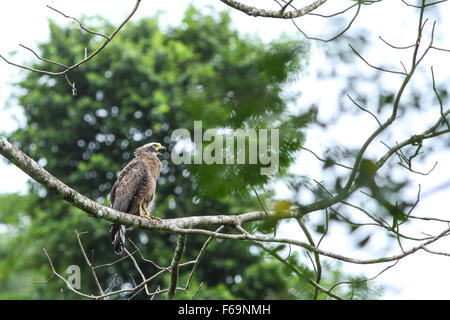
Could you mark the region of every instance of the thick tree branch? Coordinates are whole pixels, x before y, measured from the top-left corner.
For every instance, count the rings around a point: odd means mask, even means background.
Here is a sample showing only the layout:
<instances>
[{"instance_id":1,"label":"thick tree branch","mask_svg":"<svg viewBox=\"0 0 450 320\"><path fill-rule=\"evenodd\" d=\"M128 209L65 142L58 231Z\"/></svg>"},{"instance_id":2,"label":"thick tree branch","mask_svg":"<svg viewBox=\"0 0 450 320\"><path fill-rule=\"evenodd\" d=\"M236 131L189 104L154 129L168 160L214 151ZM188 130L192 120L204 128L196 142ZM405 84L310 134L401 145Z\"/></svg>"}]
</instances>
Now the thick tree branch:
<instances>
[{"instance_id":1,"label":"thick tree branch","mask_svg":"<svg viewBox=\"0 0 450 320\"><path fill-rule=\"evenodd\" d=\"M126 226L139 227L144 229L182 233L184 228L189 228L202 225L236 225L251 221L266 219L270 218L281 219L295 217L300 215L299 211L267 212L261 211L257 211L234 215L196 216L187 217L172 219L164 219L160 221L151 220L120 212L110 208L101 205L74 190L52 175L33 160L3 137L0 137L0 153L32 178L57 195L94 218L99 218L113 222L119 223Z\"/></svg>"},{"instance_id":2,"label":"thick tree branch","mask_svg":"<svg viewBox=\"0 0 450 320\"><path fill-rule=\"evenodd\" d=\"M172 300L175 294L178 280L179 265L185 248L186 242L186 235L181 233L178 237L177 246L175 250L173 258L171 263L171 267L170 274L171 272L170 282L168 290L167 297L168 300Z\"/></svg>"},{"instance_id":3,"label":"thick tree branch","mask_svg":"<svg viewBox=\"0 0 450 320\"><path fill-rule=\"evenodd\" d=\"M285 10L287 6L291 1L281 8L281 10L268 10L262 9L247 5L237 1L233 0L220 0L220 1L233 8L252 16L258 17L265 17L287 19L291 19L300 17L305 15L313 11L325 3L328 0L317 0L308 5L296 10L290 11Z\"/></svg>"}]
</instances>

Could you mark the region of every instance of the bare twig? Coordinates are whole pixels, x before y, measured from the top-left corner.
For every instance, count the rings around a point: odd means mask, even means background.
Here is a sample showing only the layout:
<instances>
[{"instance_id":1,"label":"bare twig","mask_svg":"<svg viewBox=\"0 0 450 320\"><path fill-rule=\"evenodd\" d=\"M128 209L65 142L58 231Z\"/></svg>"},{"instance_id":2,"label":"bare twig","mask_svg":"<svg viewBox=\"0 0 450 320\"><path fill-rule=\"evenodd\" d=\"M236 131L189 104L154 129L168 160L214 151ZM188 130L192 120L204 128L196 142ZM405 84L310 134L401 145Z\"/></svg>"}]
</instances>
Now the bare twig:
<instances>
[{"instance_id":1,"label":"bare twig","mask_svg":"<svg viewBox=\"0 0 450 320\"><path fill-rule=\"evenodd\" d=\"M64 75L71 87L75 96L76 93L75 84L70 82L67 77L67 73L77 68L81 65L92 59L94 57L113 39L122 28L131 18L134 14L138 8L141 0L137 0L134 7L130 13L114 31L108 36L106 36L100 33L92 31L86 28L75 18L68 16L57 10L49 6L49 8L63 15L67 18L73 19L78 22L81 28L87 32L92 34L102 36L105 40L98 48L89 55L86 56L81 60L70 66L67 66L58 62L42 58L29 48L22 45L21 46L29 50L40 60L57 65L64 68L62 71L54 72L42 69L38 69L18 64L10 61L1 55L0 56L5 62L16 67L24 69L30 71L44 74L54 76L60 76Z\"/></svg>"},{"instance_id":2,"label":"bare twig","mask_svg":"<svg viewBox=\"0 0 450 320\"><path fill-rule=\"evenodd\" d=\"M152 260L145 258L138 247L136 245L130 238L129 240L130 242L134 247L139 254L142 260L143 260L150 263L155 267L160 270L163 270L170 271L170 268L164 267L162 267L157 264Z\"/></svg>"},{"instance_id":3,"label":"bare twig","mask_svg":"<svg viewBox=\"0 0 450 320\"><path fill-rule=\"evenodd\" d=\"M372 281L379 277L382 274L393 267L397 264L399 260L396 260L394 263L385 268L384 268L378 273L375 276L361 280L345 281L341 281L336 283L329 288L330 291L334 290L337 286L344 284L348 284L353 285L353 284L367 282Z\"/></svg>"},{"instance_id":4,"label":"bare twig","mask_svg":"<svg viewBox=\"0 0 450 320\"><path fill-rule=\"evenodd\" d=\"M105 293L104 292L96 274L95 269L91 262L87 256L81 241L80 236L80 234L76 229L75 232L80 249L85 260L90 270L94 280L95 284L96 284L99 291L100 295L102 295Z\"/></svg>"},{"instance_id":5,"label":"bare twig","mask_svg":"<svg viewBox=\"0 0 450 320\"><path fill-rule=\"evenodd\" d=\"M259 202L261 207L264 211L266 214L267 216L268 214L268 213L264 205L264 204L259 196L259 195L254 187L253 190Z\"/></svg>"},{"instance_id":6,"label":"bare twig","mask_svg":"<svg viewBox=\"0 0 450 320\"><path fill-rule=\"evenodd\" d=\"M448 128L450 129L450 125L444 114L442 100L436 87L436 84L435 79L433 66L431 66L432 82L433 90L438 100L440 107L440 112L441 116L447 127Z\"/></svg>"},{"instance_id":7,"label":"bare twig","mask_svg":"<svg viewBox=\"0 0 450 320\"><path fill-rule=\"evenodd\" d=\"M333 36L327 39L316 37L308 36L299 26L292 18L291 20L296 28L303 36L309 40L314 40L324 42L330 42L335 40L340 37L349 30L352 25L360 13L361 5L368 5L382 1L380 0L375 0L373 1L359 1L356 3L343 10L330 15L323 15L311 13L307 13L310 15L314 15L319 16L323 18L330 18L341 14L347 11L355 6L357 6L354 16L352 18L343 29Z\"/></svg>"},{"instance_id":8,"label":"bare twig","mask_svg":"<svg viewBox=\"0 0 450 320\"><path fill-rule=\"evenodd\" d=\"M48 5L47 6L48 8L60 14L66 18L71 19L77 22L81 29L91 34L100 36L108 40L111 38L101 33L93 31L88 29L81 23L79 19L69 16L58 10Z\"/></svg>"},{"instance_id":9,"label":"bare twig","mask_svg":"<svg viewBox=\"0 0 450 320\"><path fill-rule=\"evenodd\" d=\"M362 56L351 44L348 44L349 46L356 55L364 62L369 66L374 69L384 72L392 73L397 74L404 75L404 76L408 74L403 71L397 71L391 70L384 68L376 66L375 66L370 63L364 58Z\"/></svg>"},{"instance_id":10,"label":"bare twig","mask_svg":"<svg viewBox=\"0 0 450 320\"><path fill-rule=\"evenodd\" d=\"M146 279L135 258L133 256L125 247L124 250L130 258L132 261L136 269L141 277L143 282L145 282ZM150 295L150 292L148 291L148 287L146 283L144 286L145 291L148 296ZM135 285L136 287L136 284Z\"/></svg>"},{"instance_id":11,"label":"bare twig","mask_svg":"<svg viewBox=\"0 0 450 320\"><path fill-rule=\"evenodd\" d=\"M313 252L314 254L315 261L316 267L314 268L316 271L316 278L315 283L320 286L320 282L322 274L322 268L321 266L319 254L317 252ZM302 220L302 218L297 218L296 220L307 238L310 245L316 247L315 243L310 232L305 224ZM317 287L316 286L315 291L313 298L315 300L317 300L318 296L319 288Z\"/></svg>"},{"instance_id":12,"label":"bare twig","mask_svg":"<svg viewBox=\"0 0 450 320\"><path fill-rule=\"evenodd\" d=\"M114 286L117 275L116 272L113 276L112 280L111 280L109 285L105 292L106 293L110 292Z\"/></svg>"},{"instance_id":13,"label":"bare twig","mask_svg":"<svg viewBox=\"0 0 450 320\"><path fill-rule=\"evenodd\" d=\"M35 51L28 47L24 45L20 44L18 45L28 50L34 54L39 60L49 63L54 64L59 66L61 67L68 68L70 67L66 65L59 62L47 59L45 59L39 56Z\"/></svg>"},{"instance_id":14,"label":"bare twig","mask_svg":"<svg viewBox=\"0 0 450 320\"><path fill-rule=\"evenodd\" d=\"M379 37L380 41L381 40L387 45L392 48L401 50L408 49L415 47L415 44L410 45L406 46L397 46L390 43L384 39L380 36Z\"/></svg>"},{"instance_id":15,"label":"bare twig","mask_svg":"<svg viewBox=\"0 0 450 320\"><path fill-rule=\"evenodd\" d=\"M330 163L334 165L336 165L344 168L350 170L353 168L348 166L347 166L343 164L337 162L333 160L328 159L324 159L320 157L313 151L303 146L300 146L300 148L309 152L317 158L318 160L327 164Z\"/></svg>"},{"instance_id":16,"label":"bare twig","mask_svg":"<svg viewBox=\"0 0 450 320\"><path fill-rule=\"evenodd\" d=\"M209 244L213 239L213 237L208 237L208 238L203 245L198 254L194 262L194 265L190 273L187 281L185 287L185 291L188 291L191 281L193 278L195 274L199 264ZM225 226L221 226L214 232L220 232L224 227ZM199 290L200 288L196 289ZM194 296L196 295L195 293Z\"/></svg>"},{"instance_id":17,"label":"bare twig","mask_svg":"<svg viewBox=\"0 0 450 320\"><path fill-rule=\"evenodd\" d=\"M357 103L348 93L347 96L353 103L356 106L361 110L370 114L376 121L381 128L382 125L380 121L376 115L369 110L365 108L364 108Z\"/></svg>"},{"instance_id":18,"label":"bare twig","mask_svg":"<svg viewBox=\"0 0 450 320\"><path fill-rule=\"evenodd\" d=\"M107 267L114 265L119 262L120 262L129 258L128 254L127 256L124 256L110 263L106 263L101 265L95 266L93 267L96 269ZM130 254L132 255L137 251L135 251Z\"/></svg>"},{"instance_id":19,"label":"bare twig","mask_svg":"<svg viewBox=\"0 0 450 320\"><path fill-rule=\"evenodd\" d=\"M45 248L44 247L43 251L46 256L48 260L53 273L55 275L65 283L70 290L83 297L91 299L95 299L96 297L92 295L85 294L81 292L74 288L70 282L69 282L63 277L58 273L57 273L55 269L52 261Z\"/></svg>"},{"instance_id":20,"label":"bare twig","mask_svg":"<svg viewBox=\"0 0 450 320\"><path fill-rule=\"evenodd\" d=\"M202 281L199 286L194 293L192 297L192 300L194 300L202 287L204 283Z\"/></svg>"}]
</instances>

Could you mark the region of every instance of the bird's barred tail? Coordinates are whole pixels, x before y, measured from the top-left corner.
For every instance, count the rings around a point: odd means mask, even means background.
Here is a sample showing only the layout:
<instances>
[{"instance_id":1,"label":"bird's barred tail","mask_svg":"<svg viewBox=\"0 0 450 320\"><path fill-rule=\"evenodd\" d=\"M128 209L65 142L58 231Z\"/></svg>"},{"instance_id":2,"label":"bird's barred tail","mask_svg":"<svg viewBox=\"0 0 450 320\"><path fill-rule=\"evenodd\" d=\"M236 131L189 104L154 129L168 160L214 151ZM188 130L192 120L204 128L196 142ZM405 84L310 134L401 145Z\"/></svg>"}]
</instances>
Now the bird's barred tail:
<instances>
[{"instance_id":1,"label":"bird's barred tail","mask_svg":"<svg viewBox=\"0 0 450 320\"><path fill-rule=\"evenodd\" d=\"M111 227L111 238L115 253L118 255L122 253L124 248L125 238L126 227L122 225L114 223Z\"/></svg>"}]
</instances>

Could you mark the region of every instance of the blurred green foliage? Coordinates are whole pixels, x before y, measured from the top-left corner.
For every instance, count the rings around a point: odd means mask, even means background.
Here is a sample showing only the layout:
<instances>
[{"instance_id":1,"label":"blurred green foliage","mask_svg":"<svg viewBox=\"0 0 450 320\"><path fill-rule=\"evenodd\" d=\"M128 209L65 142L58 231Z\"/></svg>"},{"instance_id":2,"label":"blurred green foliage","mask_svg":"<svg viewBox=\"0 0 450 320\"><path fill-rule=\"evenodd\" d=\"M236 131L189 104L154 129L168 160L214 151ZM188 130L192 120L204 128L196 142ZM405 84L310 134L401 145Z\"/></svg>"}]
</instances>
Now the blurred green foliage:
<instances>
[{"instance_id":1,"label":"blurred green foliage","mask_svg":"<svg viewBox=\"0 0 450 320\"><path fill-rule=\"evenodd\" d=\"M233 214L260 209L259 203L253 196L252 187L260 188L263 200L269 202L272 192L262 192L270 179L281 179L304 139L303 130L316 114L313 109L296 114L287 112L287 104L295 101L297 96L283 91L284 86L294 80L307 58L307 45L286 38L268 45L253 37L243 36L232 28L228 13L205 14L190 6L180 26L160 29L157 18L148 18L127 24L123 31L94 59L69 74L70 80L76 83L79 96L73 96L66 80L35 73L26 73L24 79L17 84L21 89L17 98L25 113L27 125L13 133L10 139L54 175L78 191L104 204L119 171L132 157L135 148L151 141L161 142L171 150L176 143L170 140L172 129L183 128L193 131L193 120L202 120L203 128L278 128L280 132L280 170L276 176L259 175L260 165L172 165L168 152L164 155L163 168L158 184L155 214L165 218L210 214ZM81 236L86 251L96 266L116 260L110 241L108 222L91 218L45 190L38 183L30 182L30 193L25 195L7 194L0 197L0 222L4 229L0 236L0 299L58 299L63 288L64 298L80 298L71 292L55 277L45 284L34 284L51 277L51 269L41 248L46 248L58 272L66 276L65 271L69 265L79 265L81 269L81 292L98 293L80 250L73 231L88 232ZM177 293L176 298L190 298L202 281L203 286L197 295L197 299L311 299L314 289L305 281L314 275L295 253L290 254L289 260L305 273L304 278L294 276L290 269L248 242L224 240L213 240L203 258L188 293ZM83 57L85 46L90 53L103 40L50 22L50 41L40 45L41 56L70 65ZM126 234L138 245L144 256L163 266L170 265L177 236L134 229ZM131 286L132 278L140 279L131 262L125 261L96 270L105 289L116 274L116 288ZM202 236L189 236L183 262L194 259L206 238ZM149 285L151 290L168 287L168 275L157 279ZM114 28L108 22L95 17L99 30L107 34ZM157 271L153 265L138 259L145 275L149 276ZM190 269L184 266L180 272L181 285L187 280ZM34 66L58 72L57 66L37 62ZM145 298L142 291L136 298ZM133 250L128 240L128 250Z\"/></svg>"}]
</instances>

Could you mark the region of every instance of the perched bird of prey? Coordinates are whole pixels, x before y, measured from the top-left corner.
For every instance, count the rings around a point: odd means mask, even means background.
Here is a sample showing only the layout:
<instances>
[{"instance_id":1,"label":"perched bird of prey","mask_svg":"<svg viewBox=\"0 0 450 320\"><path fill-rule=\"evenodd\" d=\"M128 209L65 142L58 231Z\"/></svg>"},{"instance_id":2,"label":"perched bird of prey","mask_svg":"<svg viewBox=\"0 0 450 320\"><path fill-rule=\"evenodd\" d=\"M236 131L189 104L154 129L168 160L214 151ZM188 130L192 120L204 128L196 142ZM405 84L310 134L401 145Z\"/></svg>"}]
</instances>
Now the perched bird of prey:
<instances>
[{"instance_id":1,"label":"perched bird of prey","mask_svg":"<svg viewBox=\"0 0 450 320\"><path fill-rule=\"evenodd\" d=\"M158 157L165 148L161 144L152 142L144 145L136 149L134 155L134 159L128 163L120 173L118 178L112 188L110 195L110 202L113 209L123 212L151 219L160 219L154 216L151 216L149 210L151 210L155 197L156 186L158 177L159 177L162 164ZM113 223L111 227L111 238L115 253L120 255L124 248L126 227L117 223Z\"/></svg>"}]
</instances>

